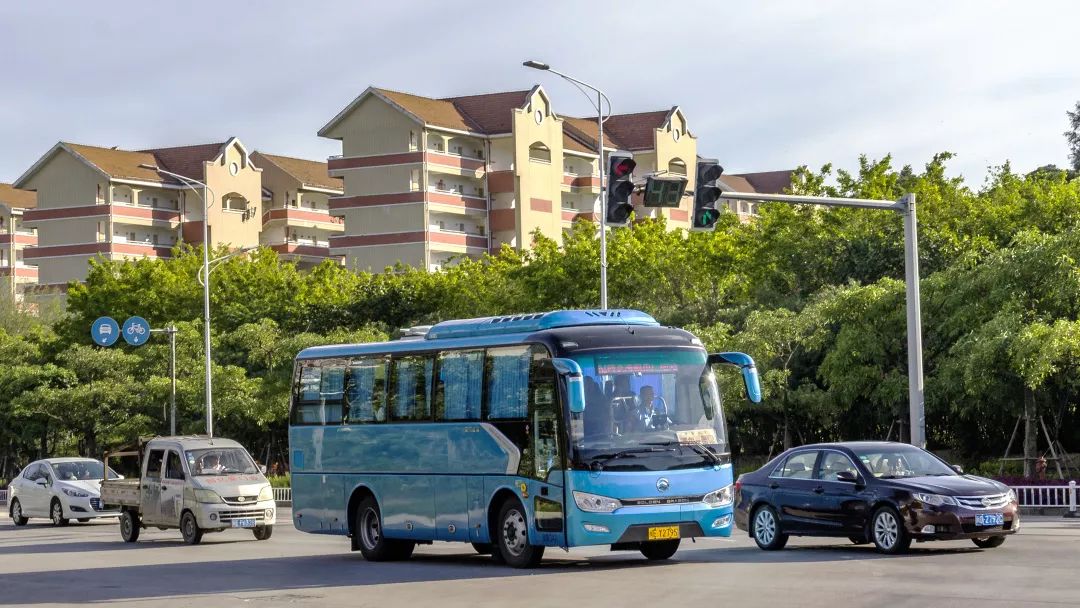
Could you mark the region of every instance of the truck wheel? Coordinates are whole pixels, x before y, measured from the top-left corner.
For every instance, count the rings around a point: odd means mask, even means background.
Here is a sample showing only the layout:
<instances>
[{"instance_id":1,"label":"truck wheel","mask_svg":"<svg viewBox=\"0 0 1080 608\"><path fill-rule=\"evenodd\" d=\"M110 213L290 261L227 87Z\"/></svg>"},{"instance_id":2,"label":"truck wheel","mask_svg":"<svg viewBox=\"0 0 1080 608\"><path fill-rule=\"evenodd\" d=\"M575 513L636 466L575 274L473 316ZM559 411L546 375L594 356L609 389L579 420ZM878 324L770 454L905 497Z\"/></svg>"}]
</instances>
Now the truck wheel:
<instances>
[{"instance_id":1,"label":"truck wheel","mask_svg":"<svg viewBox=\"0 0 1080 608\"><path fill-rule=\"evenodd\" d=\"M263 526L258 526L253 529L253 532L255 539L261 541L269 539L271 537L273 530L273 526L269 525Z\"/></svg>"},{"instance_id":2,"label":"truck wheel","mask_svg":"<svg viewBox=\"0 0 1080 608\"><path fill-rule=\"evenodd\" d=\"M680 540L676 539L672 540L645 542L641 544L640 551L646 558L653 561L669 559L675 554L680 544Z\"/></svg>"},{"instance_id":3,"label":"truck wheel","mask_svg":"<svg viewBox=\"0 0 1080 608\"><path fill-rule=\"evenodd\" d=\"M63 509L59 499L53 499L50 510L50 518L54 526L66 526L69 524L69 520L63 516Z\"/></svg>"},{"instance_id":4,"label":"truck wheel","mask_svg":"<svg viewBox=\"0 0 1080 608\"><path fill-rule=\"evenodd\" d=\"M415 547L415 542L388 539L384 536L380 510L374 497L368 496L362 500L355 512L353 529L357 546L366 560L376 562L409 559Z\"/></svg>"},{"instance_id":5,"label":"truck wheel","mask_svg":"<svg viewBox=\"0 0 1080 608\"><path fill-rule=\"evenodd\" d=\"M503 562L515 568L533 568L539 565L546 547L530 545L528 538L528 522L526 513L520 502L514 498L504 502L500 510L497 529L495 531L495 548Z\"/></svg>"},{"instance_id":6,"label":"truck wheel","mask_svg":"<svg viewBox=\"0 0 1080 608\"><path fill-rule=\"evenodd\" d=\"M180 526L184 542L189 545L195 545L201 543L203 532L199 527L196 519L194 515L191 511L185 511L181 518Z\"/></svg>"},{"instance_id":7,"label":"truck wheel","mask_svg":"<svg viewBox=\"0 0 1080 608\"><path fill-rule=\"evenodd\" d=\"M120 529L121 535L124 541L132 544L138 540L141 529L141 523L137 515L129 511L125 510L120 517Z\"/></svg>"},{"instance_id":8,"label":"truck wheel","mask_svg":"<svg viewBox=\"0 0 1080 608\"><path fill-rule=\"evenodd\" d=\"M10 509L10 516L16 526L25 526L27 523L29 518L24 516L22 510L21 505L18 499L14 498L12 501Z\"/></svg>"}]
</instances>

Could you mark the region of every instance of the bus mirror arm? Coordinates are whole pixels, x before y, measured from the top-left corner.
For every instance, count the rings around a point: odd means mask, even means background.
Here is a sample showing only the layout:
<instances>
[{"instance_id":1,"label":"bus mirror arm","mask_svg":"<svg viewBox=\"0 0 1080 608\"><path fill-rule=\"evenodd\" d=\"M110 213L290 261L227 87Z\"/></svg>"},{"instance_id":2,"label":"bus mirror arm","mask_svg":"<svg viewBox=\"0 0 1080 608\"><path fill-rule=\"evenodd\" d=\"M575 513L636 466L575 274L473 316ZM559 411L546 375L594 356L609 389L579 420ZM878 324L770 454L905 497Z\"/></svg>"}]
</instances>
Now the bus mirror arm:
<instances>
[{"instance_id":1,"label":"bus mirror arm","mask_svg":"<svg viewBox=\"0 0 1080 608\"><path fill-rule=\"evenodd\" d=\"M582 413L585 408L585 401L583 375L579 364L571 358L553 358L552 363L556 371L565 382L568 409L572 413Z\"/></svg>"},{"instance_id":2,"label":"bus mirror arm","mask_svg":"<svg viewBox=\"0 0 1080 608\"><path fill-rule=\"evenodd\" d=\"M741 370L748 397L754 403L760 403L762 398L759 376L753 359L749 355L738 352L722 352L708 354L707 362L710 366L721 364L735 367Z\"/></svg>"}]
</instances>

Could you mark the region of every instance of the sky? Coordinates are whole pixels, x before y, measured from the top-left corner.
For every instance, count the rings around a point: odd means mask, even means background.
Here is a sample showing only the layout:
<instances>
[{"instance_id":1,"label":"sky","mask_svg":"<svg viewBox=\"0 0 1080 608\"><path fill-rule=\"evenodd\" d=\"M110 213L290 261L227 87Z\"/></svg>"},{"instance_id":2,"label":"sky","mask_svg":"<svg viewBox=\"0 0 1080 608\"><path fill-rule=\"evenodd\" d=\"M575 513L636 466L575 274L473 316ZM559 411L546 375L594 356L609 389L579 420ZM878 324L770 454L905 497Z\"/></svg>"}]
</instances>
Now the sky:
<instances>
[{"instance_id":1,"label":"sky","mask_svg":"<svg viewBox=\"0 0 1080 608\"><path fill-rule=\"evenodd\" d=\"M435 97L526 89L539 82L551 93L555 113L586 116L594 111L581 93L554 75L524 68L521 61L534 58L605 90L618 114L682 107L702 156L717 157L729 173L786 169L802 165L856 168L860 153L920 168L938 151L957 154L948 167L975 189L983 184L989 168L1009 161L1017 172L1048 164L1067 165L1066 113L1080 98L1079 2L887 2L845 1L567 2L556 0L534 3L496 1L296 2L292 1L58 2L43 0L0 4L0 182L13 181L59 140L132 149L214 142L237 136L251 149L318 160L340 153L340 142L319 138L315 133L370 84Z\"/></svg>"}]
</instances>

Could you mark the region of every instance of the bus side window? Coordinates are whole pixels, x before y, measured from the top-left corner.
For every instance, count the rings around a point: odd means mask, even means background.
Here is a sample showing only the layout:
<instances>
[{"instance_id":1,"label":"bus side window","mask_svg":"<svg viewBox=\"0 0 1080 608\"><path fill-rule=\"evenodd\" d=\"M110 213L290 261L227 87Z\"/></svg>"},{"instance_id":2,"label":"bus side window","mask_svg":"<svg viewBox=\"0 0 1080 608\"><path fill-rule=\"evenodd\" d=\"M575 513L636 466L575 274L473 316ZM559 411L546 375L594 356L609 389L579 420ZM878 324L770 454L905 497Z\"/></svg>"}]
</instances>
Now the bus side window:
<instances>
[{"instance_id":1,"label":"bus side window","mask_svg":"<svg viewBox=\"0 0 1080 608\"><path fill-rule=\"evenodd\" d=\"M322 423L329 425L342 424L344 413L344 391L346 367L344 360L329 360L323 362L320 389L320 394L322 405Z\"/></svg>"},{"instance_id":2,"label":"bus side window","mask_svg":"<svg viewBox=\"0 0 1080 608\"><path fill-rule=\"evenodd\" d=\"M321 424L321 401L320 397L321 369L318 362L309 362L300 367L297 374L295 397L293 412L293 424L306 425Z\"/></svg>"},{"instance_id":3,"label":"bus side window","mask_svg":"<svg viewBox=\"0 0 1080 608\"><path fill-rule=\"evenodd\" d=\"M348 369L348 374L346 394L348 407L348 423L368 423L385 421L386 417L385 401L386 393L386 358L363 358L352 361Z\"/></svg>"},{"instance_id":4,"label":"bus side window","mask_svg":"<svg viewBox=\"0 0 1080 608\"><path fill-rule=\"evenodd\" d=\"M531 348L527 346L490 348L487 352L487 394L488 410L487 419L492 420L504 420L525 419L527 415L528 401L529 376L531 357Z\"/></svg>"},{"instance_id":5,"label":"bus side window","mask_svg":"<svg viewBox=\"0 0 1080 608\"><path fill-rule=\"evenodd\" d=\"M307 362L299 370L296 383L295 400L292 417L295 425L336 425L342 423L344 406L345 361L338 359Z\"/></svg>"},{"instance_id":6,"label":"bus side window","mask_svg":"<svg viewBox=\"0 0 1080 608\"><path fill-rule=\"evenodd\" d=\"M391 389L389 399L392 420L415 421L431 421L430 401L432 382L433 357L428 356L405 356L391 360Z\"/></svg>"},{"instance_id":7,"label":"bus side window","mask_svg":"<svg viewBox=\"0 0 1080 608\"><path fill-rule=\"evenodd\" d=\"M484 354L482 350L473 351L446 351L439 354L434 403L436 420L456 421L480 419L483 388Z\"/></svg>"}]
</instances>

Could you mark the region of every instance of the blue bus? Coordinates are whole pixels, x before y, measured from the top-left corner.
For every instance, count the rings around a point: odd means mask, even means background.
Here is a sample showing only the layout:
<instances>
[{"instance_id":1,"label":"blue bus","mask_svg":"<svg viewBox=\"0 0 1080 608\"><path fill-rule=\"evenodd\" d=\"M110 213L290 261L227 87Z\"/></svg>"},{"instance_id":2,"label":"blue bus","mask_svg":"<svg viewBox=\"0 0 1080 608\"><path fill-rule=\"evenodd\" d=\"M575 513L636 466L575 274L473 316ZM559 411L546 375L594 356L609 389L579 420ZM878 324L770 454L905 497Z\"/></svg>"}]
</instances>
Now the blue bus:
<instances>
[{"instance_id":1,"label":"blue bus","mask_svg":"<svg viewBox=\"0 0 1080 608\"><path fill-rule=\"evenodd\" d=\"M708 354L699 339L684 330L663 327L647 314L631 310L570 310L545 313L447 321L433 326L423 334L383 343L313 347L296 357L289 432L294 526L304 532L346 535L368 561L408 559L417 544L459 540L513 567L536 567L546 548L609 544L613 550L635 550L656 561L673 556L683 538L731 535L733 523L733 478L721 399L713 366L723 364L740 367L750 400L761 400L753 359L741 353Z\"/></svg>"}]
</instances>

